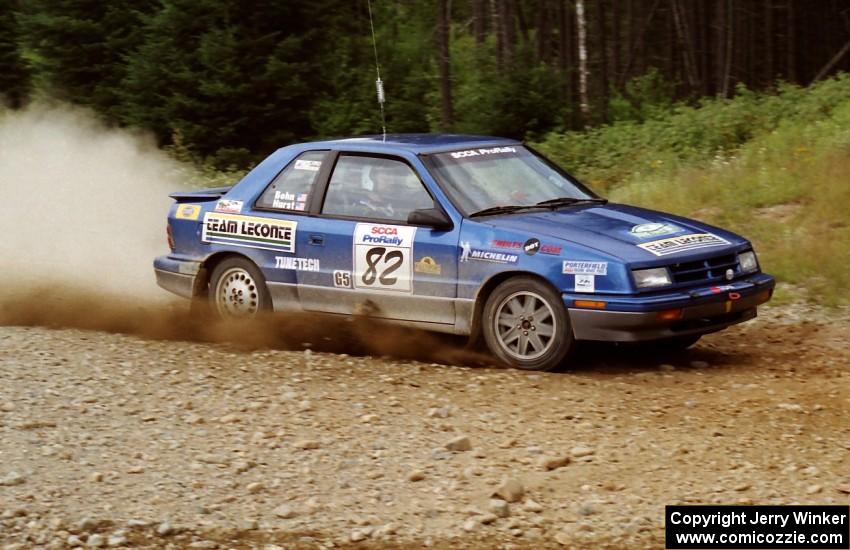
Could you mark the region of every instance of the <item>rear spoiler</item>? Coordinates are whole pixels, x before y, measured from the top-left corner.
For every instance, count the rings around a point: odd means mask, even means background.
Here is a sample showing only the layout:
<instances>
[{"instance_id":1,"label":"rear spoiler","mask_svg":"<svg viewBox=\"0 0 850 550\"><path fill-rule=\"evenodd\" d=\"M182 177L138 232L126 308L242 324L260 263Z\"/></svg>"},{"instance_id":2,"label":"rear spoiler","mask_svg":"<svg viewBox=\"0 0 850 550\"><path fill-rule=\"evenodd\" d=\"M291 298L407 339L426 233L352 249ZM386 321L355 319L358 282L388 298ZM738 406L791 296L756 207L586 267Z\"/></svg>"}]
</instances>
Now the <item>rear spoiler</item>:
<instances>
[{"instance_id":1,"label":"rear spoiler","mask_svg":"<svg viewBox=\"0 0 850 550\"><path fill-rule=\"evenodd\" d=\"M179 203L186 202L200 202L216 200L220 198L232 188L232 186L227 186L225 187L212 188L193 191L182 191L169 194L169 197L175 199L175 201Z\"/></svg>"}]
</instances>

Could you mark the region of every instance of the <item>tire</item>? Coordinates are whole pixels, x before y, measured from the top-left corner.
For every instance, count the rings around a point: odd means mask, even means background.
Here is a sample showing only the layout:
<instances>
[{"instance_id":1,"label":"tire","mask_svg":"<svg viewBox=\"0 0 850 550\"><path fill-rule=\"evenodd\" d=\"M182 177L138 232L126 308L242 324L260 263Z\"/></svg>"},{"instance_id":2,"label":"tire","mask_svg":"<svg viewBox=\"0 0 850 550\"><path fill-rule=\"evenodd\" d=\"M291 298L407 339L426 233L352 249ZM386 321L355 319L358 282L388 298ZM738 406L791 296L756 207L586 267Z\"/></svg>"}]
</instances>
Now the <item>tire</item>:
<instances>
[{"instance_id":1,"label":"tire","mask_svg":"<svg viewBox=\"0 0 850 550\"><path fill-rule=\"evenodd\" d=\"M221 319L234 320L245 320L255 318L259 312L271 310L271 301L264 277L255 264L242 257L231 257L222 261L213 269L210 280L209 295L209 303L212 314Z\"/></svg>"},{"instance_id":2,"label":"tire","mask_svg":"<svg viewBox=\"0 0 850 550\"><path fill-rule=\"evenodd\" d=\"M559 368L576 345L566 309L558 293L548 285L534 278L522 276L510 279L499 285L488 298L483 311L482 326L485 340L491 353L508 365L525 370L551 371Z\"/></svg>"}]
</instances>

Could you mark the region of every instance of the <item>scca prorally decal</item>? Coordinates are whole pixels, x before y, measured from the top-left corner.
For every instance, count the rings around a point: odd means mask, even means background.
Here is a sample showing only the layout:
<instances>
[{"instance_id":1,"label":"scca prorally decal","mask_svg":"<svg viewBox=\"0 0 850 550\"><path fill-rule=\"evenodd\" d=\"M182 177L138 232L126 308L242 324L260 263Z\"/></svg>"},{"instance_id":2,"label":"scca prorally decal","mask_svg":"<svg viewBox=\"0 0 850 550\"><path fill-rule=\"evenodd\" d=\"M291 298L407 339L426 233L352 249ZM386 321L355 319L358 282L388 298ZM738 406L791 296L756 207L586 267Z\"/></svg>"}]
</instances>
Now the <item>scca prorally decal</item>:
<instances>
[{"instance_id":1,"label":"scca prorally decal","mask_svg":"<svg viewBox=\"0 0 850 550\"><path fill-rule=\"evenodd\" d=\"M503 147L481 148L454 152L450 153L451 157L456 159L461 158L483 156L497 154L516 153L516 148L514 147L507 146Z\"/></svg>"},{"instance_id":2,"label":"scca prorally decal","mask_svg":"<svg viewBox=\"0 0 850 550\"><path fill-rule=\"evenodd\" d=\"M361 223L356 225L353 239L354 271L353 286L357 289L406 292L412 292L413 268L412 256L416 227Z\"/></svg>"},{"instance_id":3,"label":"scca prorally decal","mask_svg":"<svg viewBox=\"0 0 850 550\"><path fill-rule=\"evenodd\" d=\"M226 199L222 199L217 202L217 204L215 208L215 212L237 214L241 212L243 205L243 201Z\"/></svg>"},{"instance_id":4,"label":"scca prorally decal","mask_svg":"<svg viewBox=\"0 0 850 550\"><path fill-rule=\"evenodd\" d=\"M716 235L708 233L701 233L678 236L639 244L637 246L657 256L662 256L692 250L729 244L726 240Z\"/></svg>"},{"instance_id":5,"label":"scca prorally decal","mask_svg":"<svg viewBox=\"0 0 850 550\"><path fill-rule=\"evenodd\" d=\"M315 272L320 271L320 260L315 258L307 258L275 256L275 268L281 269L301 271L311 271Z\"/></svg>"},{"instance_id":6,"label":"scca prorally decal","mask_svg":"<svg viewBox=\"0 0 850 550\"><path fill-rule=\"evenodd\" d=\"M564 274L583 275L598 275L603 276L607 275L607 270L608 262L581 261L573 260L565 260L562 265L562 271Z\"/></svg>"},{"instance_id":7,"label":"scca prorally decal","mask_svg":"<svg viewBox=\"0 0 850 550\"><path fill-rule=\"evenodd\" d=\"M285 220L208 212L204 217L201 241L209 243L219 243L291 253L295 253L295 238L297 222Z\"/></svg>"}]
</instances>

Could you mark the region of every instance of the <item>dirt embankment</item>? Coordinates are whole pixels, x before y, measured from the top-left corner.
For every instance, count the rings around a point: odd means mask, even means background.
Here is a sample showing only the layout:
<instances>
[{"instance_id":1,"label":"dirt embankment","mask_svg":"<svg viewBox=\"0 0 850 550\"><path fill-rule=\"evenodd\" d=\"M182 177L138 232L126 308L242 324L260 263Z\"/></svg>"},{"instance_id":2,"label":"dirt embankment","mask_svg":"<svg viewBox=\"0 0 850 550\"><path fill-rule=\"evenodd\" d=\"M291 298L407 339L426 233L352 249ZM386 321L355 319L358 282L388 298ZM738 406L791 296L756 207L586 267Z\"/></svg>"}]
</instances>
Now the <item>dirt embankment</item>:
<instances>
[{"instance_id":1,"label":"dirt embankment","mask_svg":"<svg viewBox=\"0 0 850 550\"><path fill-rule=\"evenodd\" d=\"M70 329L0 327L0 541L12 548L62 548L79 544L158 548L393 547L661 547L665 503L848 503L850 487L850 321L802 318L792 310L778 309L751 324L708 337L689 353L667 356L593 346L577 356L574 370L546 375L481 366L463 350L445 351L445 341L411 333L380 334L381 327L366 325L319 330L280 325L288 350L233 346L240 339L203 336L195 342L176 341L161 316L157 328L93 325L143 337ZM334 354L336 345L387 357ZM502 497L490 498L507 479L519 482L502 487ZM396 341L394 348L373 347L383 340ZM51 324L34 317L29 324ZM312 349L293 350L310 341Z\"/></svg>"}]
</instances>

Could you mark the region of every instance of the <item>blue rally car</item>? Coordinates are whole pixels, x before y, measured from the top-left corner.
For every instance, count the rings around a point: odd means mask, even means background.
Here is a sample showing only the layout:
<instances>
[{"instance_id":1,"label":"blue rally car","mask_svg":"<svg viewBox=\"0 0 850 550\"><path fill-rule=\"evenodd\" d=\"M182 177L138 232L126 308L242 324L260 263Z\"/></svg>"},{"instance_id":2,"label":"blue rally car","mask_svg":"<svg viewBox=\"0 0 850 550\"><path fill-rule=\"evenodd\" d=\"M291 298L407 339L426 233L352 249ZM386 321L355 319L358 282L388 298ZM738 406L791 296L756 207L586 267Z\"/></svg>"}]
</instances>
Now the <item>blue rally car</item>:
<instances>
[{"instance_id":1,"label":"blue rally car","mask_svg":"<svg viewBox=\"0 0 850 550\"><path fill-rule=\"evenodd\" d=\"M299 144L278 149L233 187L176 193L167 224L171 253L154 260L157 283L167 290L191 299L208 299L218 316L247 319L261 310L300 311L347 315L365 313L387 321L443 332L484 338L490 351L502 361L518 368L548 370L560 366L579 340L626 342L658 340L679 348L693 344L702 335L754 318L757 306L771 299L775 279L761 272L752 244L738 235L692 220L636 207L608 203L544 157L517 141L488 137L452 135L388 135Z\"/></svg>"}]
</instances>

